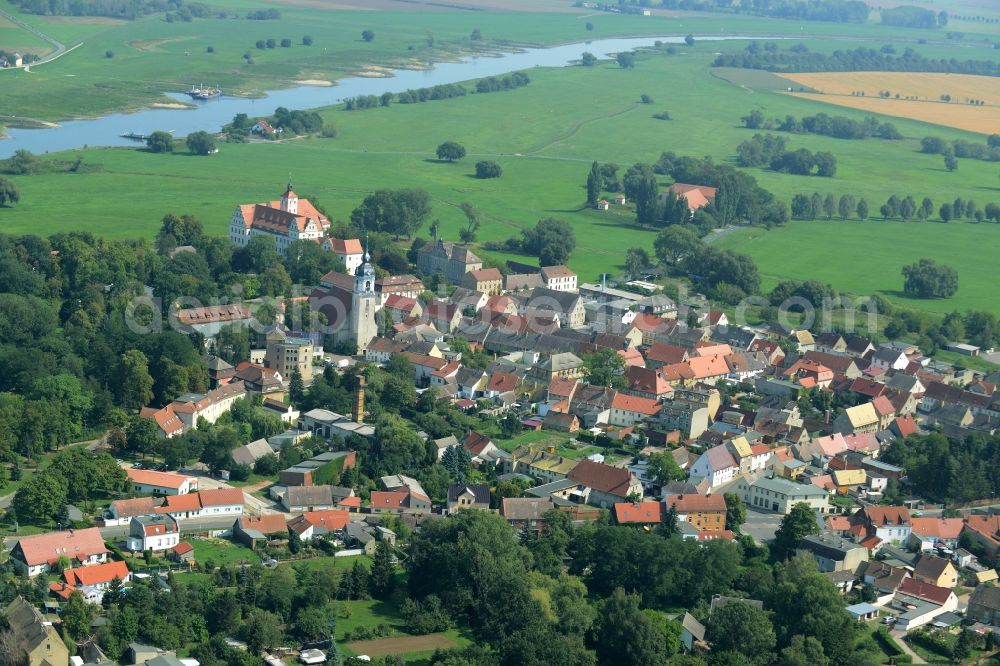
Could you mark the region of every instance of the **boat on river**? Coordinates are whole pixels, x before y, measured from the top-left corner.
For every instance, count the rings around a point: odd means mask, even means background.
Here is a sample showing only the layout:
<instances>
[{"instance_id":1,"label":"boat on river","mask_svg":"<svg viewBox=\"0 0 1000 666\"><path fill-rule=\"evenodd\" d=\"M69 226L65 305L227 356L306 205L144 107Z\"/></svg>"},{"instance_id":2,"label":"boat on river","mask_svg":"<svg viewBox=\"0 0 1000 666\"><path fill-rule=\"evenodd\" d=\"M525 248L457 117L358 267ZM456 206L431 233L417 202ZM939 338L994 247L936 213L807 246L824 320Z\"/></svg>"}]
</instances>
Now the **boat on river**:
<instances>
[{"instance_id":1,"label":"boat on river","mask_svg":"<svg viewBox=\"0 0 1000 666\"><path fill-rule=\"evenodd\" d=\"M206 100L221 96L222 92L220 88L216 87L208 87L196 86L186 93L193 99L200 100Z\"/></svg>"}]
</instances>

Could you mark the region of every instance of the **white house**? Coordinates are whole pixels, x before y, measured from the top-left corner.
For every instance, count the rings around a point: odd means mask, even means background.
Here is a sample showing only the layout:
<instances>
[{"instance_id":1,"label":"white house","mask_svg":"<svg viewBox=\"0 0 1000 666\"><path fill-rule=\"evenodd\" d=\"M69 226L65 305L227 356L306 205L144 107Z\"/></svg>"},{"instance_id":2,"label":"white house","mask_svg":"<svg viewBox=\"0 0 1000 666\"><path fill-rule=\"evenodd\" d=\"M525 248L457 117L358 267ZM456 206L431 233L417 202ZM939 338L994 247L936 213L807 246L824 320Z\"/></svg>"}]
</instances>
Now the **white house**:
<instances>
[{"instance_id":1,"label":"white house","mask_svg":"<svg viewBox=\"0 0 1000 666\"><path fill-rule=\"evenodd\" d=\"M95 528L55 532L20 538L15 544L9 557L16 569L25 573L30 577L52 570L63 557L73 566L89 566L106 562L108 552L99 529Z\"/></svg>"},{"instance_id":2,"label":"white house","mask_svg":"<svg viewBox=\"0 0 1000 666\"><path fill-rule=\"evenodd\" d=\"M245 498L242 490L238 488L220 488L205 490L188 494L167 496L162 506L156 508L156 514L168 514L178 521L191 518L225 516L239 516L243 514Z\"/></svg>"},{"instance_id":3,"label":"white house","mask_svg":"<svg viewBox=\"0 0 1000 666\"><path fill-rule=\"evenodd\" d=\"M898 350L887 347L882 347L875 352L871 359L871 366L884 371L895 370L904 370L909 364L909 360L903 352Z\"/></svg>"},{"instance_id":4,"label":"white house","mask_svg":"<svg viewBox=\"0 0 1000 666\"><path fill-rule=\"evenodd\" d=\"M364 251L360 239L348 239L326 238L323 242L323 248L340 258L346 269L347 274L354 275L363 262Z\"/></svg>"},{"instance_id":5,"label":"white house","mask_svg":"<svg viewBox=\"0 0 1000 666\"><path fill-rule=\"evenodd\" d=\"M660 413L661 405L658 400L644 397L617 393L612 400L608 423L616 426L629 427L641 422L654 418Z\"/></svg>"},{"instance_id":6,"label":"white house","mask_svg":"<svg viewBox=\"0 0 1000 666\"><path fill-rule=\"evenodd\" d=\"M153 516L138 516L133 518L129 526L129 532L126 536L126 548L131 551L136 552L151 550L155 552L170 549L179 544L179 526L177 521L167 513Z\"/></svg>"},{"instance_id":7,"label":"white house","mask_svg":"<svg viewBox=\"0 0 1000 666\"><path fill-rule=\"evenodd\" d=\"M690 476L693 483L703 478L708 479L711 488L722 485L731 481L735 478L739 470L739 466L727 448L723 444L706 450L691 467Z\"/></svg>"},{"instance_id":8,"label":"white house","mask_svg":"<svg viewBox=\"0 0 1000 666\"><path fill-rule=\"evenodd\" d=\"M144 494L165 495L181 495L197 491L197 479L179 474L135 469L127 469L127 474L132 483L133 492Z\"/></svg>"}]
</instances>

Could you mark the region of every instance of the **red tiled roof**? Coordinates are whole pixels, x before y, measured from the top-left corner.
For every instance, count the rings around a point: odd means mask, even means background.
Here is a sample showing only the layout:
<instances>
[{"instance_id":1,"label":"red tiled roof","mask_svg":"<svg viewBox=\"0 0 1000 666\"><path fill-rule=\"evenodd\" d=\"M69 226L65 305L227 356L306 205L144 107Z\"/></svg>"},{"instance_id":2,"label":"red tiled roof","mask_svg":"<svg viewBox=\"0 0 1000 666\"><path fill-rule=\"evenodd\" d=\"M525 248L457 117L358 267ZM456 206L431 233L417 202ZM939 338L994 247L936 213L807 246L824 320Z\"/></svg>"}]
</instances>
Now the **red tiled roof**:
<instances>
[{"instance_id":1,"label":"red tiled roof","mask_svg":"<svg viewBox=\"0 0 1000 666\"><path fill-rule=\"evenodd\" d=\"M724 539L730 541L735 541L735 534L729 530L724 529L722 530L699 530L697 533L696 540L700 542L718 539Z\"/></svg>"},{"instance_id":2,"label":"red tiled roof","mask_svg":"<svg viewBox=\"0 0 1000 666\"><path fill-rule=\"evenodd\" d=\"M510 373L498 372L489 377L486 390L491 391L497 391L503 393L515 390L519 380L518 376Z\"/></svg>"},{"instance_id":3,"label":"red tiled roof","mask_svg":"<svg viewBox=\"0 0 1000 666\"><path fill-rule=\"evenodd\" d=\"M895 413L895 408L889 399L884 395L877 395L871 402L877 414L881 417L890 415Z\"/></svg>"},{"instance_id":4,"label":"red tiled roof","mask_svg":"<svg viewBox=\"0 0 1000 666\"><path fill-rule=\"evenodd\" d=\"M590 488L606 493L623 497L627 495L632 476L629 470L587 460L582 460L568 473L568 478Z\"/></svg>"},{"instance_id":5,"label":"red tiled roof","mask_svg":"<svg viewBox=\"0 0 1000 666\"><path fill-rule=\"evenodd\" d=\"M141 515L149 515L153 514L158 503L158 499L151 497L141 497L137 498L112 501L111 506L116 514L119 518L123 518Z\"/></svg>"},{"instance_id":6,"label":"red tiled roof","mask_svg":"<svg viewBox=\"0 0 1000 666\"><path fill-rule=\"evenodd\" d=\"M652 343L645 354L648 361L655 361L667 365L683 362L687 358L688 352L682 347L661 343Z\"/></svg>"},{"instance_id":7,"label":"red tiled roof","mask_svg":"<svg viewBox=\"0 0 1000 666\"><path fill-rule=\"evenodd\" d=\"M171 550L178 555L183 555L193 551L194 550L193 546L189 543L185 541L181 541L171 549Z\"/></svg>"},{"instance_id":8,"label":"red tiled roof","mask_svg":"<svg viewBox=\"0 0 1000 666\"><path fill-rule=\"evenodd\" d=\"M278 533L287 531L287 524L284 514L265 514L258 517L252 516L244 516L240 518L240 524L243 529L248 530L256 530L263 534L267 534Z\"/></svg>"},{"instance_id":9,"label":"red tiled roof","mask_svg":"<svg viewBox=\"0 0 1000 666\"><path fill-rule=\"evenodd\" d=\"M245 501L244 492L238 488L217 488L201 490L198 494L203 507L216 506L242 505Z\"/></svg>"},{"instance_id":10,"label":"red tiled roof","mask_svg":"<svg viewBox=\"0 0 1000 666\"><path fill-rule=\"evenodd\" d=\"M350 521L350 513L344 510L324 510L320 511L305 512L301 516L314 526L322 526L329 531L343 529Z\"/></svg>"},{"instance_id":11,"label":"red tiled roof","mask_svg":"<svg viewBox=\"0 0 1000 666\"><path fill-rule=\"evenodd\" d=\"M417 299L397 294L390 294L386 300L384 307L390 309L394 309L403 310L409 312L413 310L417 303Z\"/></svg>"},{"instance_id":12,"label":"red tiled roof","mask_svg":"<svg viewBox=\"0 0 1000 666\"><path fill-rule=\"evenodd\" d=\"M360 239L346 239L328 238L332 253L343 255L350 255L363 254L363 248Z\"/></svg>"},{"instance_id":13,"label":"red tiled roof","mask_svg":"<svg viewBox=\"0 0 1000 666\"><path fill-rule=\"evenodd\" d=\"M617 393L612 400L611 405L612 409L618 409L629 412L641 414L645 416L652 416L658 413L661 409L661 404L655 399Z\"/></svg>"},{"instance_id":14,"label":"red tiled roof","mask_svg":"<svg viewBox=\"0 0 1000 666\"><path fill-rule=\"evenodd\" d=\"M181 325L193 325L241 320L252 318L252 313L246 306L237 304L209 306L179 310L176 313L177 319Z\"/></svg>"},{"instance_id":15,"label":"red tiled roof","mask_svg":"<svg viewBox=\"0 0 1000 666\"><path fill-rule=\"evenodd\" d=\"M942 605L948 601L949 597L953 594L950 589L941 587L931 584L920 582L913 578L906 578L898 589L898 592L937 604Z\"/></svg>"},{"instance_id":16,"label":"red tiled roof","mask_svg":"<svg viewBox=\"0 0 1000 666\"><path fill-rule=\"evenodd\" d=\"M910 516L909 511L906 507L888 506L868 506L862 509L864 516L875 526L888 525L906 525L910 524Z\"/></svg>"},{"instance_id":17,"label":"red tiled roof","mask_svg":"<svg viewBox=\"0 0 1000 666\"><path fill-rule=\"evenodd\" d=\"M156 513L168 513L198 511L201 509L201 502L197 493L192 493L188 494L167 496L163 505L156 509Z\"/></svg>"},{"instance_id":18,"label":"red tiled roof","mask_svg":"<svg viewBox=\"0 0 1000 666\"><path fill-rule=\"evenodd\" d=\"M626 524L638 524L660 523L663 519L663 503L655 501L644 501L637 503L630 502L618 503L614 505L615 516L617 524L621 525Z\"/></svg>"},{"instance_id":19,"label":"red tiled roof","mask_svg":"<svg viewBox=\"0 0 1000 666\"><path fill-rule=\"evenodd\" d=\"M193 478L177 474L147 470L131 469L126 470L127 474L132 481L139 484L157 487L168 488L179 490L183 484Z\"/></svg>"},{"instance_id":20,"label":"red tiled roof","mask_svg":"<svg viewBox=\"0 0 1000 666\"><path fill-rule=\"evenodd\" d=\"M911 520L912 526L911 531L915 534L926 537L930 537L944 539L958 539L964 525L964 520L960 518L913 517Z\"/></svg>"},{"instance_id":21,"label":"red tiled roof","mask_svg":"<svg viewBox=\"0 0 1000 666\"><path fill-rule=\"evenodd\" d=\"M918 432L919 428L912 416L904 416L894 419L894 424L901 437L907 437Z\"/></svg>"},{"instance_id":22,"label":"red tiled roof","mask_svg":"<svg viewBox=\"0 0 1000 666\"><path fill-rule=\"evenodd\" d=\"M503 281L503 274L496 268L485 268L474 271L470 271L470 274L476 282L493 281Z\"/></svg>"},{"instance_id":23,"label":"red tiled roof","mask_svg":"<svg viewBox=\"0 0 1000 666\"><path fill-rule=\"evenodd\" d=\"M129 570L125 561L113 561L91 566L72 568L64 570L63 577L68 585L88 586L109 583L116 578L124 582L129 576Z\"/></svg>"},{"instance_id":24,"label":"red tiled roof","mask_svg":"<svg viewBox=\"0 0 1000 666\"><path fill-rule=\"evenodd\" d=\"M407 491L372 491L370 495L370 506L374 508L403 507L407 506L409 494Z\"/></svg>"},{"instance_id":25,"label":"red tiled roof","mask_svg":"<svg viewBox=\"0 0 1000 666\"><path fill-rule=\"evenodd\" d=\"M468 451L474 455L480 455L492 442L489 437L473 431L467 437L463 445Z\"/></svg>"},{"instance_id":26,"label":"red tiled roof","mask_svg":"<svg viewBox=\"0 0 1000 666\"><path fill-rule=\"evenodd\" d=\"M337 506L356 507L361 507L361 499L358 495L344 498L338 502Z\"/></svg>"},{"instance_id":27,"label":"red tiled roof","mask_svg":"<svg viewBox=\"0 0 1000 666\"><path fill-rule=\"evenodd\" d=\"M72 560L82 560L94 555L104 554L108 552L99 529L95 528L48 533L19 539L15 545L15 549L20 549L25 563L30 566L57 562L60 557L66 557Z\"/></svg>"}]
</instances>

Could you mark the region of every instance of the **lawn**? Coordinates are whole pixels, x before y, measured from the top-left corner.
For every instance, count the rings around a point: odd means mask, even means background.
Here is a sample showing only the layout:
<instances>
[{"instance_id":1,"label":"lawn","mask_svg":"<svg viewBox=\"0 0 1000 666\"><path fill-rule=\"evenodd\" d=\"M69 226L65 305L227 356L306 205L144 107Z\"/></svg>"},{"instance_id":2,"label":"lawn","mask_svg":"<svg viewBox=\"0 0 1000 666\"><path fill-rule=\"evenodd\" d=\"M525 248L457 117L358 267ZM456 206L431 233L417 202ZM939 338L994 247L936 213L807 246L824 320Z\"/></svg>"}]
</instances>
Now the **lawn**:
<instances>
[{"instance_id":1,"label":"lawn","mask_svg":"<svg viewBox=\"0 0 1000 666\"><path fill-rule=\"evenodd\" d=\"M511 439L504 439L494 438L495 443L502 449L510 452L520 446L531 446L537 448L546 448L550 446L563 447L572 439L568 434L541 430L536 431L530 430L526 430L515 437Z\"/></svg>"},{"instance_id":2,"label":"lawn","mask_svg":"<svg viewBox=\"0 0 1000 666\"><path fill-rule=\"evenodd\" d=\"M1000 252L1000 226L988 224L921 222L889 222L870 220L866 222L852 221L799 221L771 231L741 230L718 241L719 246L748 253L755 259L761 272L763 289L768 290L781 280L813 278L830 284L836 289L858 295L879 294L908 307L939 313L970 309L998 311L993 270L986 258ZM952 266L959 272L959 290L953 298L941 300L913 299L902 294L901 267L925 257Z\"/></svg>"},{"instance_id":3,"label":"lawn","mask_svg":"<svg viewBox=\"0 0 1000 666\"><path fill-rule=\"evenodd\" d=\"M210 560L217 566L225 566L231 564L245 562L260 562L260 557L252 550L225 539L218 538L206 539L192 539L188 540L194 548L195 562L202 563Z\"/></svg>"}]
</instances>

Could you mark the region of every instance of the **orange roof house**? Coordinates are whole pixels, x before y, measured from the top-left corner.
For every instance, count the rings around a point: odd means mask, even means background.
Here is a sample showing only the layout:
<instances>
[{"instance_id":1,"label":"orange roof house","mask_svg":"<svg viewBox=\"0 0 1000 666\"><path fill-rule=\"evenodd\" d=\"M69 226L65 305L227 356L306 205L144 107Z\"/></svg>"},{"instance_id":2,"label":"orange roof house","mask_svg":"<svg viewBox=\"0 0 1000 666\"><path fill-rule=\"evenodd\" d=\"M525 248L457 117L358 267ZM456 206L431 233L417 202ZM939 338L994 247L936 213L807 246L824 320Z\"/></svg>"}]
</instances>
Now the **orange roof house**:
<instances>
[{"instance_id":1,"label":"orange roof house","mask_svg":"<svg viewBox=\"0 0 1000 666\"><path fill-rule=\"evenodd\" d=\"M645 501L636 503L632 502L615 503L614 508L616 523L620 525L631 524L658 524L662 522L664 516L663 503L656 501Z\"/></svg>"},{"instance_id":2,"label":"orange roof house","mask_svg":"<svg viewBox=\"0 0 1000 666\"><path fill-rule=\"evenodd\" d=\"M111 561L92 566L67 569L63 571L63 577L68 586L82 587L87 586L100 586L109 584L116 578L123 582L127 582L130 578L130 572L125 561Z\"/></svg>"},{"instance_id":3,"label":"orange roof house","mask_svg":"<svg viewBox=\"0 0 1000 666\"><path fill-rule=\"evenodd\" d=\"M54 565L63 557L67 558L71 563L94 564L104 561L108 552L99 529L95 528L55 532L20 538L14 545L10 557L15 564L27 569L32 576L42 572Z\"/></svg>"},{"instance_id":4,"label":"orange roof house","mask_svg":"<svg viewBox=\"0 0 1000 666\"><path fill-rule=\"evenodd\" d=\"M714 202L717 192L717 188L705 186L681 183L675 183L667 189L673 194L686 200L689 210L693 212Z\"/></svg>"}]
</instances>

